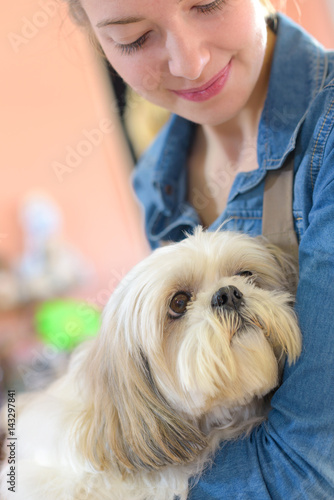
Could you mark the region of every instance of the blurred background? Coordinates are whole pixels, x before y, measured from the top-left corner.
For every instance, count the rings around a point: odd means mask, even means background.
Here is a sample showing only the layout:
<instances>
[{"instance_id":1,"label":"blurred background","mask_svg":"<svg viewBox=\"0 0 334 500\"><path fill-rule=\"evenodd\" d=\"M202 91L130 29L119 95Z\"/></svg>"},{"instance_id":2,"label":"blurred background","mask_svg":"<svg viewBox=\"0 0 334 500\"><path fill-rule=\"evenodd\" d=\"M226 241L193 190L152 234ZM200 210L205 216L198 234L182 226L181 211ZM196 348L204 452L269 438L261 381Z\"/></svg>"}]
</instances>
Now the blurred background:
<instances>
[{"instance_id":1,"label":"blurred background","mask_svg":"<svg viewBox=\"0 0 334 500\"><path fill-rule=\"evenodd\" d=\"M166 113L143 102L136 95L129 96L123 84L67 17L66 9L60 0L18 0L2 4L0 21L2 74L0 86L1 113L0 134L2 156L0 166L0 382L3 397L7 389L26 390L39 388L61 369L73 347L84 338L98 332L101 311L117 283L132 266L149 252L144 235L140 211L132 192L130 178L135 160L147 146L166 119ZM334 0L287 0L283 11L303 26L328 48L334 48Z\"/></svg>"}]
</instances>

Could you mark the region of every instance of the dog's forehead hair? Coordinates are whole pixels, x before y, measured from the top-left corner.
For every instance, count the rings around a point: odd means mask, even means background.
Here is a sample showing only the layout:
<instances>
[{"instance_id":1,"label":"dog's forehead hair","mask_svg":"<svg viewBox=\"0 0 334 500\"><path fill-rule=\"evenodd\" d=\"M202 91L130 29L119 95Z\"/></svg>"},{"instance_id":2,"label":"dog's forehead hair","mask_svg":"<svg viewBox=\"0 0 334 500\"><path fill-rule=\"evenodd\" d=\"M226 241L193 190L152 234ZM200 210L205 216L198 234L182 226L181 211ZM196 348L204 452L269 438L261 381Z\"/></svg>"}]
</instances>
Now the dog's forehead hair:
<instances>
[{"instance_id":1,"label":"dog's forehead hair","mask_svg":"<svg viewBox=\"0 0 334 500\"><path fill-rule=\"evenodd\" d=\"M201 287L223 277L232 276L243 270L255 270L259 266L263 266L263 260L267 253L263 246L253 239L237 233L225 232L210 233L201 231L179 243L159 249L152 256L151 268L152 272L151 278L163 287L181 290L188 287Z\"/></svg>"}]
</instances>

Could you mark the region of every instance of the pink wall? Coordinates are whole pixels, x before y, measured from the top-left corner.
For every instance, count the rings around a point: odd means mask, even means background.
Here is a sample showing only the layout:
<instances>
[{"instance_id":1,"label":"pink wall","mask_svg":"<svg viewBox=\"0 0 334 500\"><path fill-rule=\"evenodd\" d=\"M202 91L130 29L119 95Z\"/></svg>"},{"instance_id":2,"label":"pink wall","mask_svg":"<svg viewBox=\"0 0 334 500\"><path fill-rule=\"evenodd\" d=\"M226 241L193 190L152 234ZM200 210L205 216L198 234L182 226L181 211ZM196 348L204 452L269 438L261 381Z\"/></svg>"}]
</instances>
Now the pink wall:
<instances>
[{"instance_id":1,"label":"pink wall","mask_svg":"<svg viewBox=\"0 0 334 500\"><path fill-rule=\"evenodd\" d=\"M1 143L0 186L0 256L12 262L19 257L22 247L22 236L18 221L19 207L27 192L38 189L49 193L61 208L64 215L64 238L80 251L85 259L96 269L95 278L82 293L91 296L113 287L119 276L147 253L138 211L129 186L131 163L119 127L118 118L111 105L112 98L105 76L85 38L66 19L59 0L15 0L15 2L6 2L0 22L0 57L2 62L0 139ZM286 12L300 22L327 46L334 46L333 26L325 0L288 0ZM55 172L56 165L70 162L69 151L78 150L77 166L59 178ZM101 129L99 143L85 150L82 144L93 129Z\"/></svg>"},{"instance_id":2,"label":"pink wall","mask_svg":"<svg viewBox=\"0 0 334 500\"><path fill-rule=\"evenodd\" d=\"M2 62L0 135L1 139L0 190L0 256L12 261L18 258L22 250L22 235L18 220L19 207L27 192L38 190L48 193L61 208L64 215L63 237L80 252L88 263L95 268L96 276L85 293L96 294L101 290L115 285L116 276L122 274L147 252L139 216L130 187L131 161L121 134L118 117L112 106L113 99L104 73L86 39L67 21L58 0L17 0L6 5L6 16L1 16L1 35L0 56ZM59 174L60 165L66 166L66 173Z\"/></svg>"},{"instance_id":3,"label":"pink wall","mask_svg":"<svg viewBox=\"0 0 334 500\"><path fill-rule=\"evenodd\" d=\"M289 0L285 1L286 7L284 10L288 15L300 24L316 38L327 48L334 48L334 9L333 0ZM279 5L280 0L273 0L274 5Z\"/></svg>"}]
</instances>

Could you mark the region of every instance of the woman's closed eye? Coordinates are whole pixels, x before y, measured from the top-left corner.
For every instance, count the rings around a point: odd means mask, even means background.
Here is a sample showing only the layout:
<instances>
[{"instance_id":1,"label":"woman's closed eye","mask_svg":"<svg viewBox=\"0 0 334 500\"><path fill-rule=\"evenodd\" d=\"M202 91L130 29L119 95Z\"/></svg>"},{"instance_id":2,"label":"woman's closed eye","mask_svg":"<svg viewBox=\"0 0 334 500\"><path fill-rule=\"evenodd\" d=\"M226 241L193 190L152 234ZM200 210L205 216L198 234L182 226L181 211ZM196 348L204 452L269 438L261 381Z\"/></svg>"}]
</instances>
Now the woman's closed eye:
<instances>
[{"instance_id":1,"label":"woman's closed eye","mask_svg":"<svg viewBox=\"0 0 334 500\"><path fill-rule=\"evenodd\" d=\"M196 5L195 7L198 12L205 14L209 14L217 10L221 10L226 2L226 0L214 0L214 1L207 4L201 5Z\"/></svg>"},{"instance_id":2,"label":"woman's closed eye","mask_svg":"<svg viewBox=\"0 0 334 500\"><path fill-rule=\"evenodd\" d=\"M137 39L133 42L125 44L123 44L115 42L115 46L120 50L122 54L128 55L133 53L142 48L148 38L150 34L150 30L142 35Z\"/></svg>"},{"instance_id":3,"label":"woman's closed eye","mask_svg":"<svg viewBox=\"0 0 334 500\"><path fill-rule=\"evenodd\" d=\"M114 41L116 48L120 50L122 54L126 55L130 55L143 48L145 44L148 40L150 38L151 30L148 30L132 42L128 43L121 43ZM194 9L200 14L209 14L213 13L218 10L221 10L226 2L226 0L215 0L209 3L203 4L198 4L193 6L192 9Z\"/></svg>"}]
</instances>

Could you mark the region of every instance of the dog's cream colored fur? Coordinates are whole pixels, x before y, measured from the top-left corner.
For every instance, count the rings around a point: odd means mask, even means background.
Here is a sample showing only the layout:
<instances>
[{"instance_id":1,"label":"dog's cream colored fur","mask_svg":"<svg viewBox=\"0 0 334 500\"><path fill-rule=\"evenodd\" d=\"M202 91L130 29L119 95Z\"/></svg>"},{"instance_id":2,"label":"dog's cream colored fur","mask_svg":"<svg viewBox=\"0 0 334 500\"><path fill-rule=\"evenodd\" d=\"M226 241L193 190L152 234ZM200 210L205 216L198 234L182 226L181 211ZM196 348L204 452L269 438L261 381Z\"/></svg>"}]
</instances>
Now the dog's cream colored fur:
<instances>
[{"instance_id":1,"label":"dog's cream colored fur","mask_svg":"<svg viewBox=\"0 0 334 500\"><path fill-rule=\"evenodd\" d=\"M234 438L250 431L266 417L270 393L278 385L285 357L289 363L296 361L301 349L301 337L292 306L296 275L292 264L278 249L260 240L236 233L224 232L209 233L199 230L182 242L159 249L135 267L117 287L104 311L102 328L97 340L81 345L74 354L66 374L47 389L35 395L23 395L19 401L17 421L18 454L16 495L7 491L8 463L4 462L1 474L1 498L21 500L170 500L177 494L184 500L187 495L189 477L200 473L221 440ZM239 310L211 307L211 300L217 289L233 285L242 293L242 303ZM171 299L179 290L192 295L184 315L177 319L170 318L168 312Z\"/></svg>"}]
</instances>

